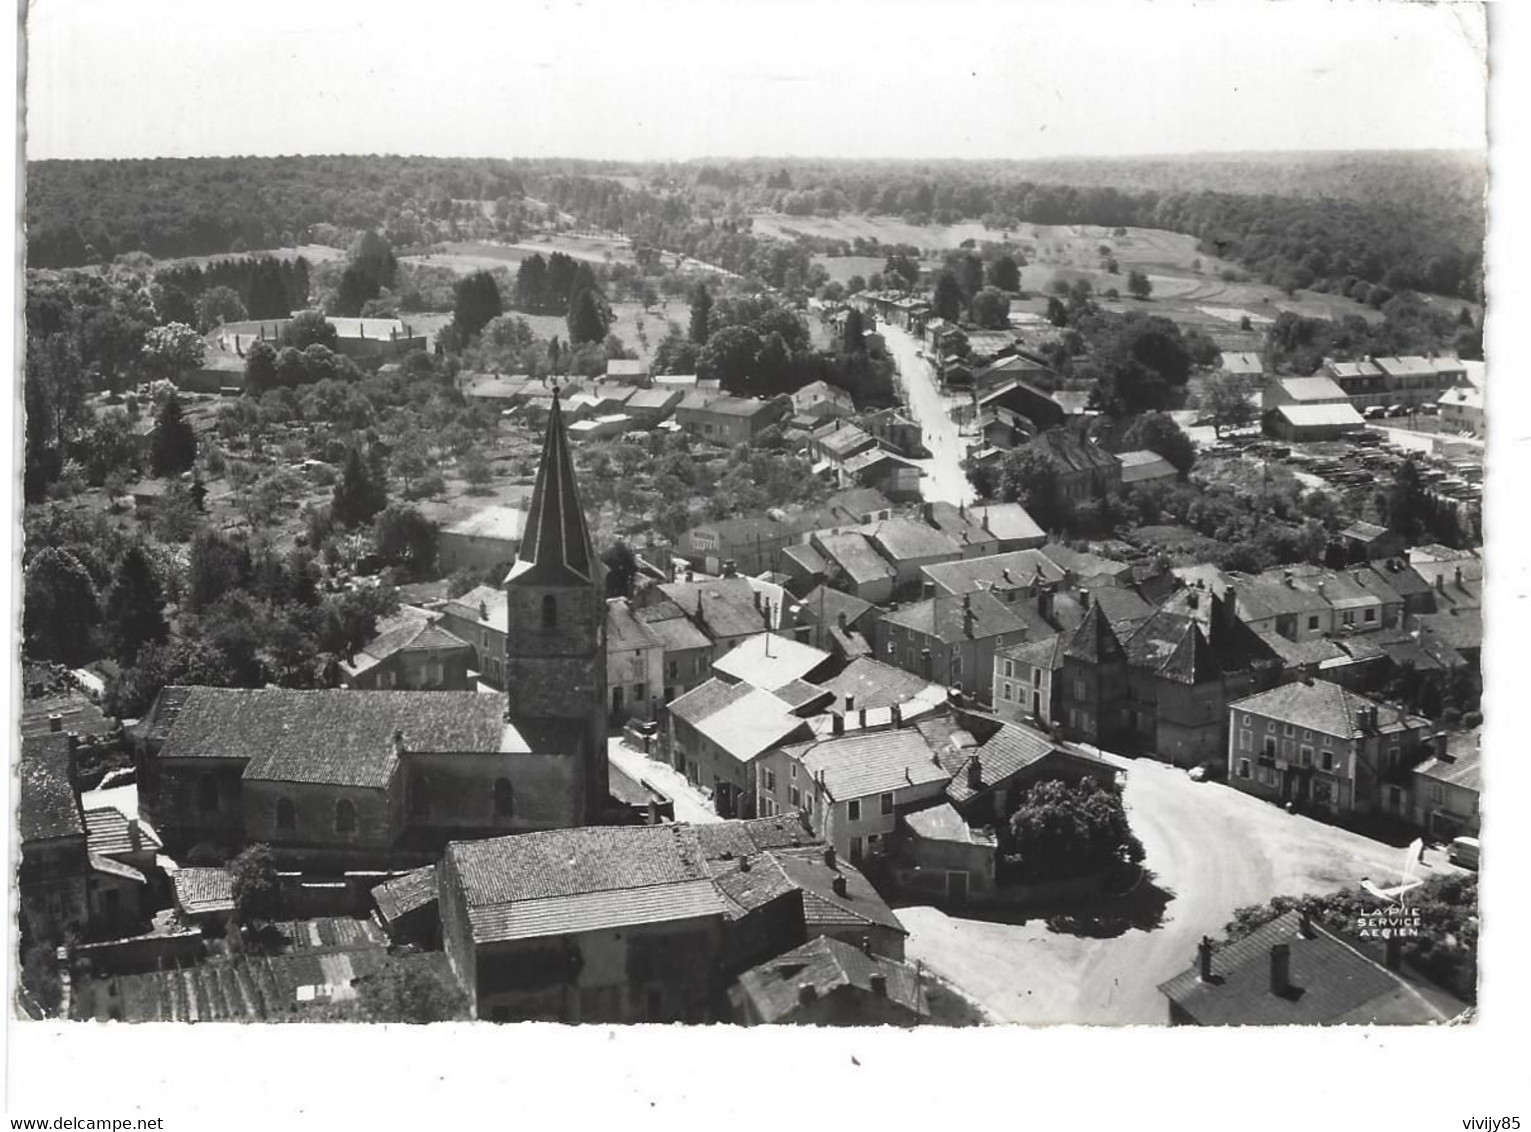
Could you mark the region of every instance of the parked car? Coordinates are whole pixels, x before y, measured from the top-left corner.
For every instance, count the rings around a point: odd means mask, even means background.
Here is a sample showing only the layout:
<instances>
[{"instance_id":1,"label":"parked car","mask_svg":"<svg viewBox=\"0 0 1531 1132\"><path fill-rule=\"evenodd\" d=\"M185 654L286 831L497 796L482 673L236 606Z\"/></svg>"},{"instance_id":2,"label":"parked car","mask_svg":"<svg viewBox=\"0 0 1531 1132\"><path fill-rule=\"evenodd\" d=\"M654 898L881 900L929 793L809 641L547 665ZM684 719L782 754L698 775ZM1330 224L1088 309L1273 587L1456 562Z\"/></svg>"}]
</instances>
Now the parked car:
<instances>
[{"instance_id":1,"label":"parked car","mask_svg":"<svg viewBox=\"0 0 1531 1132\"><path fill-rule=\"evenodd\" d=\"M1481 846L1479 840L1474 837L1463 836L1453 839L1448 848L1447 857L1450 862L1476 871L1479 867L1481 856Z\"/></svg>"}]
</instances>

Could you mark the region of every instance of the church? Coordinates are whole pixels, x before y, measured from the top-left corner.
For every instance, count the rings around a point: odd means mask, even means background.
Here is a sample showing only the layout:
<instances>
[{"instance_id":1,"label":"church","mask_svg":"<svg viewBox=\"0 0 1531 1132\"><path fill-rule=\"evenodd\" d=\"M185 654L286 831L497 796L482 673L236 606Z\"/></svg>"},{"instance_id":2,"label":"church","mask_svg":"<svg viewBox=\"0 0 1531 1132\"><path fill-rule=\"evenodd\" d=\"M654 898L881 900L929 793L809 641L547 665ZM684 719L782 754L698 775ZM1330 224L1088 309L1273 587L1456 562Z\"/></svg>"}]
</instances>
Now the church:
<instances>
[{"instance_id":1,"label":"church","mask_svg":"<svg viewBox=\"0 0 1531 1132\"><path fill-rule=\"evenodd\" d=\"M402 867L434 860L447 842L603 823L614 810L608 792L604 581L581 504L563 415L555 395L519 555L507 578L506 693L166 687L135 729L139 809L174 854L204 843L226 851L253 842L270 843L283 867L361 869Z\"/></svg>"}]
</instances>

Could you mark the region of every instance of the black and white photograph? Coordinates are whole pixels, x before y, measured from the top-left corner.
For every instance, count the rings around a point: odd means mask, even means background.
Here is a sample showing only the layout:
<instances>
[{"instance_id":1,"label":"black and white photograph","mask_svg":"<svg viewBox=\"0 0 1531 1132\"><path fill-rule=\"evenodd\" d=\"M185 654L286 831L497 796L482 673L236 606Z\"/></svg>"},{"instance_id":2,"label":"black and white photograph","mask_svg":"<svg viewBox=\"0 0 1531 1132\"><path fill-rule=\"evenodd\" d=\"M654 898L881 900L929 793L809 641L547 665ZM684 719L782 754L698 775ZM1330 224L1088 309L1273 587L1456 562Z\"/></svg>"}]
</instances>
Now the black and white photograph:
<instances>
[{"instance_id":1,"label":"black and white photograph","mask_svg":"<svg viewBox=\"0 0 1531 1132\"><path fill-rule=\"evenodd\" d=\"M1514 903L1517 738L1515 480L1513 252L1489 238L1522 203L1500 194L1498 4L1390 0L784 3L405 4L37 0L18 9L15 196L8 1043L52 1064L53 1085L13 1069L12 1127L153 1128L306 1109L270 1066L243 1115L166 1098L196 1059L340 1058L323 1102L368 1113L404 1049L506 1060L546 1042L703 1051L729 1107L810 1048L893 1051L904 1075L860 1051L835 1063L877 1106L1000 1119L1022 1049L1125 1038L1165 1059L1143 1119L1228 1072L1203 1061L1269 1036L1283 1051L1230 1089L1242 1107L1378 1078L1344 1103L1486 1132L1520 1127L1487 1082L1419 1097L1418 1065L1440 1080L1511 1002L1517 925L1480 905L1479 878L1498 870ZM142 1089L75 1105L59 1052L87 1045ZM611 1090L680 1089L694 1071L661 1054ZM1366 1043L1413 1052L1346 1069L1347 1050ZM812 1113L787 1091L738 1110ZM1058 1087L1128 1103L1089 1075ZM1511 970L1481 957L1499 929ZM566 1106L600 1080L569 1073Z\"/></svg>"}]
</instances>

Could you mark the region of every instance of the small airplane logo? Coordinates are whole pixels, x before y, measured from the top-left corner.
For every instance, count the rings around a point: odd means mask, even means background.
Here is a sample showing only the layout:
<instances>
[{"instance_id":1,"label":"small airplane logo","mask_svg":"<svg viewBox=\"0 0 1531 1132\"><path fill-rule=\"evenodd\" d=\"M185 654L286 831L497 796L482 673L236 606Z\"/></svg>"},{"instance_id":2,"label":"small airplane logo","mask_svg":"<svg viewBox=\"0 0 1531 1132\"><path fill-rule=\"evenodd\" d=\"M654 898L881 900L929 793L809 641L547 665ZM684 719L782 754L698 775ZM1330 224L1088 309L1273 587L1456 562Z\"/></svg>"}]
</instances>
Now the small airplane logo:
<instances>
[{"instance_id":1,"label":"small airplane logo","mask_svg":"<svg viewBox=\"0 0 1531 1132\"><path fill-rule=\"evenodd\" d=\"M1360 885L1367 892L1386 904L1404 906L1403 895L1424 883L1424 879L1415 876L1415 872L1421 861L1424 840L1420 838L1411 843L1407 851L1407 858L1402 871L1402 880L1400 884L1387 888L1381 888L1368 877L1361 878Z\"/></svg>"}]
</instances>

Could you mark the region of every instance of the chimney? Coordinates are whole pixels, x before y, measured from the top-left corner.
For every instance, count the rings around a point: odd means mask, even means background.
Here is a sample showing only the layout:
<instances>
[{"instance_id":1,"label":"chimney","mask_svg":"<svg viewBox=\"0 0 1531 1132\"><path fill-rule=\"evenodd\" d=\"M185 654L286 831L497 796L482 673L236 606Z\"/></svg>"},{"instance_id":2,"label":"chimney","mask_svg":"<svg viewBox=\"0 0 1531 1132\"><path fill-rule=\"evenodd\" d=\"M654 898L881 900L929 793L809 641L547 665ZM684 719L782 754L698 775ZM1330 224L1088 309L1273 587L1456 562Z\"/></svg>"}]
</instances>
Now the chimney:
<instances>
[{"instance_id":1,"label":"chimney","mask_svg":"<svg viewBox=\"0 0 1531 1132\"><path fill-rule=\"evenodd\" d=\"M846 877L842 874L837 873L832 882L832 889L835 895L842 897L847 896L848 892Z\"/></svg>"},{"instance_id":2,"label":"chimney","mask_svg":"<svg viewBox=\"0 0 1531 1132\"><path fill-rule=\"evenodd\" d=\"M1434 736L1434 745L1437 757L1446 760L1450 759L1448 747L1449 740L1449 736L1447 732L1441 731Z\"/></svg>"},{"instance_id":3,"label":"chimney","mask_svg":"<svg viewBox=\"0 0 1531 1132\"><path fill-rule=\"evenodd\" d=\"M885 973L878 972L871 975L869 980L872 993L879 997L886 997L887 993L887 981Z\"/></svg>"},{"instance_id":4,"label":"chimney","mask_svg":"<svg viewBox=\"0 0 1531 1132\"><path fill-rule=\"evenodd\" d=\"M891 708L892 721L894 729L898 729L902 727L903 723L901 705L895 703Z\"/></svg>"},{"instance_id":5,"label":"chimney","mask_svg":"<svg viewBox=\"0 0 1531 1132\"><path fill-rule=\"evenodd\" d=\"M478 608L479 616L480 620L487 621L488 619L488 613L487 604L484 602L480 602Z\"/></svg>"},{"instance_id":6,"label":"chimney","mask_svg":"<svg viewBox=\"0 0 1531 1132\"><path fill-rule=\"evenodd\" d=\"M748 873L751 869L751 865L748 856L742 856L739 861L739 871Z\"/></svg>"},{"instance_id":7,"label":"chimney","mask_svg":"<svg viewBox=\"0 0 1531 1132\"><path fill-rule=\"evenodd\" d=\"M840 736L844 734L845 726L845 719L843 714L839 713L832 713L832 728L834 736Z\"/></svg>"},{"instance_id":8,"label":"chimney","mask_svg":"<svg viewBox=\"0 0 1531 1132\"><path fill-rule=\"evenodd\" d=\"M837 861L836 852L833 846L826 846L823 853L823 858L825 866L833 870L838 868Z\"/></svg>"},{"instance_id":9,"label":"chimney","mask_svg":"<svg viewBox=\"0 0 1531 1132\"><path fill-rule=\"evenodd\" d=\"M63 719L61 713L51 713L48 717L48 727L50 733L57 733L62 731L62 725Z\"/></svg>"},{"instance_id":10,"label":"chimney","mask_svg":"<svg viewBox=\"0 0 1531 1132\"><path fill-rule=\"evenodd\" d=\"M863 708L859 710L858 717L858 728L864 731L867 726L867 709Z\"/></svg>"},{"instance_id":11,"label":"chimney","mask_svg":"<svg viewBox=\"0 0 1531 1132\"><path fill-rule=\"evenodd\" d=\"M1082 609L1087 611L1090 606L1090 593L1087 589L1081 588L1077 592L1077 598Z\"/></svg>"},{"instance_id":12,"label":"chimney","mask_svg":"<svg viewBox=\"0 0 1531 1132\"><path fill-rule=\"evenodd\" d=\"M981 788L982 782L980 761L975 755L969 759L966 769L966 782L969 789L976 791Z\"/></svg>"},{"instance_id":13,"label":"chimney","mask_svg":"<svg viewBox=\"0 0 1531 1132\"><path fill-rule=\"evenodd\" d=\"M1295 588L1294 577L1293 571L1289 570L1283 571L1283 583L1289 588Z\"/></svg>"},{"instance_id":14,"label":"chimney","mask_svg":"<svg viewBox=\"0 0 1531 1132\"><path fill-rule=\"evenodd\" d=\"M855 704L856 698L854 694L847 694L845 697L845 711L848 713L855 710Z\"/></svg>"},{"instance_id":15,"label":"chimney","mask_svg":"<svg viewBox=\"0 0 1531 1132\"><path fill-rule=\"evenodd\" d=\"M934 525L934 506L933 502L926 502L922 504L922 516L924 521L929 525Z\"/></svg>"},{"instance_id":16,"label":"chimney","mask_svg":"<svg viewBox=\"0 0 1531 1132\"><path fill-rule=\"evenodd\" d=\"M1283 996L1291 991L1290 966L1290 944L1282 942L1272 945L1270 951L1270 989L1273 994Z\"/></svg>"},{"instance_id":17,"label":"chimney","mask_svg":"<svg viewBox=\"0 0 1531 1132\"><path fill-rule=\"evenodd\" d=\"M396 728L393 733L393 748L396 753L402 755L405 749L405 735L403 730Z\"/></svg>"},{"instance_id":18,"label":"chimney","mask_svg":"<svg viewBox=\"0 0 1531 1132\"><path fill-rule=\"evenodd\" d=\"M1435 578L1435 587L1438 593L1444 593L1444 575L1438 572Z\"/></svg>"},{"instance_id":19,"label":"chimney","mask_svg":"<svg viewBox=\"0 0 1531 1132\"><path fill-rule=\"evenodd\" d=\"M810 984L800 984L798 991L798 1000L800 1005L806 1006L815 1002L817 997L817 992L814 986Z\"/></svg>"},{"instance_id":20,"label":"chimney","mask_svg":"<svg viewBox=\"0 0 1531 1132\"><path fill-rule=\"evenodd\" d=\"M650 801L647 808L647 824L651 826L656 826L660 824L659 807L658 802Z\"/></svg>"},{"instance_id":21,"label":"chimney","mask_svg":"<svg viewBox=\"0 0 1531 1132\"><path fill-rule=\"evenodd\" d=\"M1199 978L1203 981L1210 981L1212 974L1212 965L1213 945L1210 937L1204 935L1198 945Z\"/></svg>"},{"instance_id":22,"label":"chimney","mask_svg":"<svg viewBox=\"0 0 1531 1132\"><path fill-rule=\"evenodd\" d=\"M1307 908L1302 908L1299 913L1299 932L1302 938L1309 939L1315 938L1315 933L1310 913Z\"/></svg>"},{"instance_id":23,"label":"chimney","mask_svg":"<svg viewBox=\"0 0 1531 1132\"><path fill-rule=\"evenodd\" d=\"M754 590L752 593L753 602L757 613L763 612L762 597L760 590Z\"/></svg>"},{"instance_id":24,"label":"chimney","mask_svg":"<svg viewBox=\"0 0 1531 1132\"><path fill-rule=\"evenodd\" d=\"M1199 606L1199 595L1197 591L1193 590L1188 592L1187 597L1187 604L1189 609L1193 611L1197 610Z\"/></svg>"},{"instance_id":25,"label":"chimney","mask_svg":"<svg viewBox=\"0 0 1531 1132\"><path fill-rule=\"evenodd\" d=\"M841 611L837 616L837 620L838 626L842 634L848 633L848 619L845 612Z\"/></svg>"},{"instance_id":26,"label":"chimney","mask_svg":"<svg viewBox=\"0 0 1531 1132\"><path fill-rule=\"evenodd\" d=\"M1465 589L1463 582L1463 572L1461 566L1456 566L1454 572L1454 580L1457 587L1460 588Z\"/></svg>"}]
</instances>

